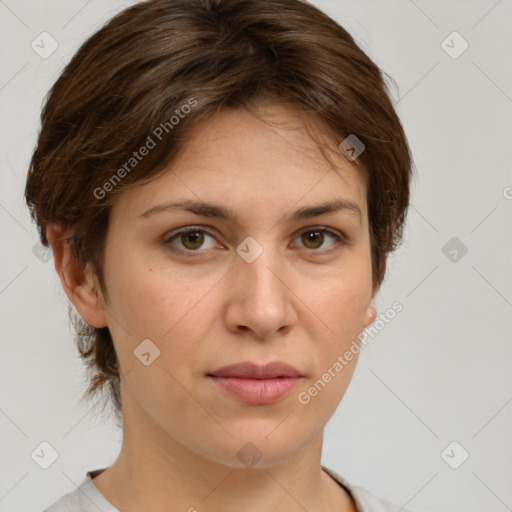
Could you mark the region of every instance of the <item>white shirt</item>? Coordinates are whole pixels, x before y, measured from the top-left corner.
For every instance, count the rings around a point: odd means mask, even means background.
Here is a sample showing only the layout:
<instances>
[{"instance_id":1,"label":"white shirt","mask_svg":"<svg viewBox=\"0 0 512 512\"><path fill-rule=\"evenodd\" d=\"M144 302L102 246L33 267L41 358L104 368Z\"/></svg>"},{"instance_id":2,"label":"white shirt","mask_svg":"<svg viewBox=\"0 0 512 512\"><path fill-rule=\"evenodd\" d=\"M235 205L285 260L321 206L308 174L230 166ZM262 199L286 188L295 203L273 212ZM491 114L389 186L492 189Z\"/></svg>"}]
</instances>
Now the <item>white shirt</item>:
<instances>
[{"instance_id":1,"label":"white shirt","mask_svg":"<svg viewBox=\"0 0 512 512\"><path fill-rule=\"evenodd\" d=\"M86 476L77 489L63 496L56 502L42 512L121 512L110 503L100 492L94 484L92 479L107 468L103 468L87 472ZM357 512L412 512L408 510L378 498L364 488L351 485L343 478L338 474L322 465L322 469L332 477L352 496L357 507Z\"/></svg>"}]
</instances>

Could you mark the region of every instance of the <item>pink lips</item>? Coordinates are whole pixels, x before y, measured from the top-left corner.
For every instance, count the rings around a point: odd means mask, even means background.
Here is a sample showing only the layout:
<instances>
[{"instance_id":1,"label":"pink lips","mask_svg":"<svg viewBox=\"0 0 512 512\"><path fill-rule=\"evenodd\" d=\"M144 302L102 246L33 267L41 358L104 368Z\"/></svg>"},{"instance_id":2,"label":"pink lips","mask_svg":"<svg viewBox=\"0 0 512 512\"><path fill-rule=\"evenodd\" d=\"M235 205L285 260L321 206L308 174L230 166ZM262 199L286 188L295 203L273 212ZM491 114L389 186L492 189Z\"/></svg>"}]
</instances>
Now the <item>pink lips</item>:
<instances>
[{"instance_id":1,"label":"pink lips","mask_svg":"<svg viewBox=\"0 0 512 512\"><path fill-rule=\"evenodd\" d=\"M209 375L213 382L218 385L227 393L247 403L258 405L269 404L275 402L289 393L302 379L301 373L295 368L281 362L275 362L262 366L247 362L227 366L215 371Z\"/></svg>"}]
</instances>

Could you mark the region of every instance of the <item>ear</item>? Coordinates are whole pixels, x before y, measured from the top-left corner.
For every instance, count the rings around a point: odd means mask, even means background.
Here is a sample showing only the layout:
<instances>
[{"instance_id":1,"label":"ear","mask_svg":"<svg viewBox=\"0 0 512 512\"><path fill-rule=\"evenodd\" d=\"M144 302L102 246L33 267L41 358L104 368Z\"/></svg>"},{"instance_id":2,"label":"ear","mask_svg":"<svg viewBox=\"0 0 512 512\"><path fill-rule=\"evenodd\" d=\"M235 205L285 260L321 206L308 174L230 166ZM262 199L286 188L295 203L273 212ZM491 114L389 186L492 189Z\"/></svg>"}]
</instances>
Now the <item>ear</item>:
<instances>
[{"instance_id":1,"label":"ear","mask_svg":"<svg viewBox=\"0 0 512 512\"><path fill-rule=\"evenodd\" d=\"M65 292L85 322L90 325L98 328L107 326L107 316L104 307L104 300L98 285L94 286L94 275L90 268L77 261L73 256L71 247L72 241L72 233L64 231L59 224L49 224L47 228L47 236L52 248L55 268Z\"/></svg>"},{"instance_id":2,"label":"ear","mask_svg":"<svg viewBox=\"0 0 512 512\"><path fill-rule=\"evenodd\" d=\"M373 294L371 299L367 308L367 310L364 322L364 328L368 327L369 325L373 323L377 315L377 311L375 301L375 294Z\"/></svg>"}]
</instances>

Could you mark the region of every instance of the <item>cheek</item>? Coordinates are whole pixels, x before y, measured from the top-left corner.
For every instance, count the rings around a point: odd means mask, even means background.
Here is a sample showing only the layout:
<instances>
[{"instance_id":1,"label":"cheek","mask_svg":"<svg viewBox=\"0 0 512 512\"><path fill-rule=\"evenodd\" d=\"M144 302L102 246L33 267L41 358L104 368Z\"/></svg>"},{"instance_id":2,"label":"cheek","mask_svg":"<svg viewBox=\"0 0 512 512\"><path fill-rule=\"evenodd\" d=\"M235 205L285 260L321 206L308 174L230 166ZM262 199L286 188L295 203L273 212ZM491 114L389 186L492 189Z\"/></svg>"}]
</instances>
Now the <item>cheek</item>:
<instances>
[{"instance_id":1,"label":"cheek","mask_svg":"<svg viewBox=\"0 0 512 512\"><path fill-rule=\"evenodd\" d=\"M182 278L168 269L148 266L144 267L126 259L111 275L110 287L111 304L116 307L112 312L112 321L109 325L120 362L127 376L127 385L131 388L131 392L147 408L155 407L155 413L161 404L172 398L184 412L190 406L190 401L177 383L185 381L186 369L190 367L195 356L197 343L200 338L198 316L201 294L190 286L189 279ZM151 363L146 365L136 356L149 351ZM150 339L153 344L140 345L146 339Z\"/></svg>"},{"instance_id":2,"label":"cheek","mask_svg":"<svg viewBox=\"0 0 512 512\"><path fill-rule=\"evenodd\" d=\"M211 308L204 292L215 283L205 283L201 286L191 284L191 278L185 274L176 271L168 266L148 265L144 266L134 261L125 260L117 269L111 283L111 303L116 308L111 311L114 318L112 325L114 339L122 342L120 349L126 354L127 363L134 350L144 339L151 339L161 351L160 361L170 368L176 368L190 360L195 349L204 335Z\"/></svg>"},{"instance_id":3,"label":"cheek","mask_svg":"<svg viewBox=\"0 0 512 512\"><path fill-rule=\"evenodd\" d=\"M340 271L326 279L323 283L318 281L308 294L308 304L313 312L330 328L328 332L338 340L344 340L348 337L359 334L362 329L371 295L371 271L365 272L366 267L358 269L352 266L350 271Z\"/></svg>"},{"instance_id":4,"label":"cheek","mask_svg":"<svg viewBox=\"0 0 512 512\"><path fill-rule=\"evenodd\" d=\"M317 282L316 293L310 295L312 302L308 304L321 321L317 323L317 334L312 336L315 342L311 350L316 350L318 355L314 382L318 382L317 389L313 389L312 393L318 392L318 396L314 399L315 406L330 412L334 411L349 385L358 360L360 342L358 337L363 329L371 293L371 269L369 260L365 261L364 257L356 264L347 266L347 271L339 270L328 279L325 286ZM343 356L348 353L348 357Z\"/></svg>"},{"instance_id":5,"label":"cheek","mask_svg":"<svg viewBox=\"0 0 512 512\"><path fill-rule=\"evenodd\" d=\"M132 271L124 271L121 267L117 282L113 284L112 302L115 306L115 310L125 322L129 331L143 336L155 335L157 327L166 328L162 324L167 317L167 322L171 321L170 315L164 313L175 310L175 295L166 287L165 282L158 278L155 272L148 269L136 269ZM172 326L168 325L167 330Z\"/></svg>"},{"instance_id":6,"label":"cheek","mask_svg":"<svg viewBox=\"0 0 512 512\"><path fill-rule=\"evenodd\" d=\"M107 283L111 300L112 313L119 315L119 319L124 321L128 331L147 337L150 333L160 336L171 328L174 320L186 306L182 284L177 276L170 276L170 274L155 266L140 263L135 257L118 260L119 264L111 266L110 281Z\"/></svg>"},{"instance_id":7,"label":"cheek","mask_svg":"<svg viewBox=\"0 0 512 512\"><path fill-rule=\"evenodd\" d=\"M367 286L360 286L366 280L358 281L354 276L349 279L340 279L332 281L332 285L321 294L317 295L315 305L311 308L323 322L318 322L318 336L312 336L315 342L312 348L318 355L315 372L302 398L312 401L307 406L309 411L318 411L318 417L322 417L326 420L334 413L345 393L350 383L357 364L358 357L360 352L360 342L358 338L363 329L363 324L367 310L368 296Z\"/></svg>"}]
</instances>

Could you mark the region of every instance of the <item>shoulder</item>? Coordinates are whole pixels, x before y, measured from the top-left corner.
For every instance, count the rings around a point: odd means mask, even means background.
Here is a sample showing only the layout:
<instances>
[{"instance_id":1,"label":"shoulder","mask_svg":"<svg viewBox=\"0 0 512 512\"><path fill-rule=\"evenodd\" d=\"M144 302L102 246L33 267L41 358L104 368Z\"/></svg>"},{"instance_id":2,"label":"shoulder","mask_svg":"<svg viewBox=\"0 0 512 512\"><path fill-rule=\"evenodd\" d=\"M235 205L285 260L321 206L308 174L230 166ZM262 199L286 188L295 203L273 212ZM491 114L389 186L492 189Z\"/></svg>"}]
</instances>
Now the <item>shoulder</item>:
<instances>
[{"instance_id":1,"label":"shoulder","mask_svg":"<svg viewBox=\"0 0 512 512\"><path fill-rule=\"evenodd\" d=\"M87 510L83 506L80 494L79 487L74 491L66 494L59 499L42 512L68 512L71 510L78 512L83 512Z\"/></svg>"},{"instance_id":2,"label":"shoulder","mask_svg":"<svg viewBox=\"0 0 512 512\"><path fill-rule=\"evenodd\" d=\"M364 488L353 485L349 483L340 475L334 471L324 466L321 467L351 494L357 506L358 512L413 512L409 510L375 496L374 494Z\"/></svg>"},{"instance_id":3,"label":"shoulder","mask_svg":"<svg viewBox=\"0 0 512 512\"><path fill-rule=\"evenodd\" d=\"M95 474L99 469L88 473L80 485L73 491L64 495L42 512L98 512L99 509L103 512L119 512L116 508L111 505L101 494L92 481L91 474Z\"/></svg>"}]
</instances>

